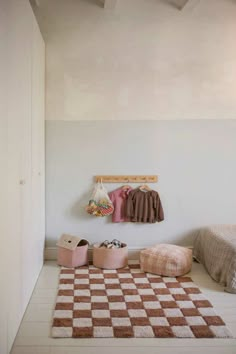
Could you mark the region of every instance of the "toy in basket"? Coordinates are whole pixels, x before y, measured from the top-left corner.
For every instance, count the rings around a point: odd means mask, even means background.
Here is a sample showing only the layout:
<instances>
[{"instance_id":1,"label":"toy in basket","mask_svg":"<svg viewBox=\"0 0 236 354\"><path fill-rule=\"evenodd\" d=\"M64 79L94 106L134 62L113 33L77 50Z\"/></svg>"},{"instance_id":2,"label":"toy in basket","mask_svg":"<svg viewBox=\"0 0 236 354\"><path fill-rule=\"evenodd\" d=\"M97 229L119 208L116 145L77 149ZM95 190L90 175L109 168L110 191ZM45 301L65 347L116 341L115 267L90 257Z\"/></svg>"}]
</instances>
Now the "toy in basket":
<instances>
[{"instance_id":1,"label":"toy in basket","mask_svg":"<svg viewBox=\"0 0 236 354\"><path fill-rule=\"evenodd\" d=\"M97 183L94 189L91 199L90 199L88 204L86 207L86 211L90 214L96 216L106 216L112 214L114 210L114 207L110 199L106 190L101 182Z\"/></svg>"},{"instance_id":2,"label":"toy in basket","mask_svg":"<svg viewBox=\"0 0 236 354\"><path fill-rule=\"evenodd\" d=\"M126 244L115 239L114 240L110 242L106 240L103 243L99 244L94 244L93 247L93 265L96 267L106 269L117 269L122 268L127 266L128 262L128 249Z\"/></svg>"}]
</instances>

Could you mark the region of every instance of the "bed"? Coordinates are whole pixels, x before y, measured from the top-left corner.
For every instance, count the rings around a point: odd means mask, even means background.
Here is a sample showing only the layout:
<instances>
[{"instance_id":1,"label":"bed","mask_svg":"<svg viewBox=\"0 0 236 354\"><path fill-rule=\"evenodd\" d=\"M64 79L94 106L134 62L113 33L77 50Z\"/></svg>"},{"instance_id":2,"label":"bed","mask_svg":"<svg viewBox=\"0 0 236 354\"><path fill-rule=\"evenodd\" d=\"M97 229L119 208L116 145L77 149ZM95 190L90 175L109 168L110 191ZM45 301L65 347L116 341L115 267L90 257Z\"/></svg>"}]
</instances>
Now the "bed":
<instances>
[{"instance_id":1,"label":"bed","mask_svg":"<svg viewBox=\"0 0 236 354\"><path fill-rule=\"evenodd\" d=\"M204 265L211 277L216 281L225 286L225 291L236 294L236 225L215 225L213 226L206 227L200 230L194 242L193 255L196 260Z\"/></svg>"}]
</instances>

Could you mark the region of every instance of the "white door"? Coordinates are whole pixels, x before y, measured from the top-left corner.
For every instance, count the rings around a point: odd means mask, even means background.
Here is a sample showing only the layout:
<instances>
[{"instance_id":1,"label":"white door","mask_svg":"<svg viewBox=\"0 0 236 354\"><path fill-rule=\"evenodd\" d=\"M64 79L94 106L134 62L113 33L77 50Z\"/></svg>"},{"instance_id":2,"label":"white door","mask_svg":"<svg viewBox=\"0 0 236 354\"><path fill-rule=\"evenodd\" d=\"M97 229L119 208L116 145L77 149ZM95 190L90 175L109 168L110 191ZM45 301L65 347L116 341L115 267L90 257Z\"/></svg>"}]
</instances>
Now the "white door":
<instances>
[{"instance_id":1,"label":"white door","mask_svg":"<svg viewBox=\"0 0 236 354\"><path fill-rule=\"evenodd\" d=\"M30 47L31 43L27 40L28 36L31 31L30 21L27 15L27 9L26 2L10 0L9 5L10 10L9 29L9 100L8 104L9 108L8 131L8 176L8 213L9 263L10 267L8 277L12 280L8 282L8 292L9 296L8 301L8 336L9 348L13 341L24 312L24 294L22 290L22 285L23 279L22 275L23 255L22 249L23 245L23 224L26 217L23 210L26 190L29 183L25 159L29 158L24 154L26 141L25 136L25 130L30 117L29 106L30 108L30 88L31 84L30 63Z\"/></svg>"},{"instance_id":2,"label":"white door","mask_svg":"<svg viewBox=\"0 0 236 354\"><path fill-rule=\"evenodd\" d=\"M1 181L0 188L0 237L2 245L8 244L7 229L8 224L7 221L7 186L8 182L7 169L7 153L8 149L7 145L8 113L7 104L8 90L7 86L8 80L8 67L9 63L8 52L8 43L7 39L8 27L8 0L2 0L0 6L0 83L0 183ZM0 346L3 354L7 353L7 296L8 298L7 287L8 281L5 270L8 260L6 247L0 247L0 282L1 286L0 297Z\"/></svg>"},{"instance_id":3,"label":"white door","mask_svg":"<svg viewBox=\"0 0 236 354\"><path fill-rule=\"evenodd\" d=\"M43 254L45 234L45 210L44 205L45 201L44 192L44 143L44 115L45 79L45 46L39 29L35 20L33 26L32 66L32 123L31 127L32 145L32 162L31 166L32 184L31 198L32 202L32 236L33 241L32 248L32 254L34 259L32 272L36 278L43 262Z\"/></svg>"},{"instance_id":4,"label":"white door","mask_svg":"<svg viewBox=\"0 0 236 354\"><path fill-rule=\"evenodd\" d=\"M21 135L22 139L21 144L21 169L20 171L22 184L21 185L21 223L22 241L21 245L22 261L22 294L23 308L26 307L30 298L32 289L34 287L35 281L32 275L32 270L34 266L33 249L33 245L32 218L31 192L32 188L31 168L32 162L32 139L31 134L32 126L32 56L33 34L33 20L30 5L28 4L24 6L24 23L21 24L21 50L23 54L21 69L23 73L21 85L23 96L21 100L21 108L22 112L21 123Z\"/></svg>"},{"instance_id":5,"label":"white door","mask_svg":"<svg viewBox=\"0 0 236 354\"><path fill-rule=\"evenodd\" d=\"M43 147L42 138L38 139L37 134L42 136L44 120L43 121L44 111L44 86L42 82L44 78L44 51L42 39L37 32L35 19L28 0L9 0L10 15L9 22L9 49L10 57L8 65L9 87L9 118L8 123L9 127L8 144L8 213L9 217L8 224L8 246L9 262L6 275L9 279L7 292L9 296L8 301L8 346L11 347L38 276L41 265L42 267L44 235L43 231L39 232L40 227L38 220L44 214L40 209L44 210L43 199L39 194L44 182L40 182L41 176L35 177L35 171L40 172L39 164L43 164L39 148ZM41 125L39 121L39 114L42 119ZM42 180L44 177L44 172L42 168ZM38 53L37 46L40 48Z\"/></svg>"}]
</instances>

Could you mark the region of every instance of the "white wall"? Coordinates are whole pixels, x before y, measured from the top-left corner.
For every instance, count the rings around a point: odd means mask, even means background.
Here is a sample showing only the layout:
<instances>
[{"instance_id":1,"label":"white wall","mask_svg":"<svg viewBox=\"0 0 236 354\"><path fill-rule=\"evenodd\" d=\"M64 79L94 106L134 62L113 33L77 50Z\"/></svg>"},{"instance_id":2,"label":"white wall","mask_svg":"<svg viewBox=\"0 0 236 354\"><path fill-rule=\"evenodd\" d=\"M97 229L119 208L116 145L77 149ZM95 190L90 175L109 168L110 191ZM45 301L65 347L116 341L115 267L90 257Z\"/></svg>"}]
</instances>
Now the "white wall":
<instances>
[{"instance_id":1,"label":"white wall","mask_svg":"<svg viewBox=\"0 0 236 354\"><path fill-rule=\"evenodd\" d=\"M44 43L28 0L2 0L0 4L0 12L3 19L0 23L4 25L1 35L1 58L5 62L0 66L1 70L0 90L3 95L4 105L1 109L1 134L1 148L3 142L5 163L1 161L1 177L5 179L1 184L1 201L5 203L0 222L1 228L4 222L4 229L0 232L4 237L1 244L0 252L1 268L0 272L3 272L4 282L1 276L1 296L5 297L5 302L0 301L0 318L1 338L0 350L1 354L9 353L41 268L43 263L43 252L45 235L42 215L44 211L44 168L41 170L44 164L44 93L45 89L44 80L44 70L45 52ZM36 232L33 226L39 224L38 219L42 221L41 228ZM41 171L41 177L37 174ZM37 209L33 201L37 203Z\"/></svg>"},{"instance_id":2,"label":"white wall","mask_svg":"<svg viewBox=\"0 0 236 354\"><path fill-rule=\"evenodd\" d=\"M235 223L236 197L235 183L236 177L236 120L178 120L180 121L112 122L104 121L74 122L48 121L46 125L47 130L46 139L46 172L47 247L53 247L62 233L67 232L87 238L91 243L116 238L128 243L129 248L140 248L163 242L187 245L192 245L195 231L206 225L220 223ZM111 222L111 217L97 218L87 214L85 208L92 191L94 175L125 174L156 174L160 177L158 183L151 186L159 192L162 201L166 219L162 223L150 224L128 223L115 224ZM119 184L106 184L108 191L112 190L120 186Z\"/></svg>"},{"instance_id":3,"label":"white wall","mask_svg":"<svg viewBox=\"0 0 236 354\"><path fill-rule=\"evenodd\" d=\"M118 0L116 9L111 11L101 8L98 0L41 0L35 11L46 41L46 64L47 174L47 246L54 247L57 239L62 232L82 234L92 242L114 237L122 238L132 247L140 247L162 241L191 245L194 232L197 228L210 223L235 223L234 215L235 205L234 180L236 172L235 155L235 123L229 119L236 120L236 44L235 40L236 26L236 3L231 0L209 0L199 1L197 6L180 11L173 4L179 1L147 0ZM105 219L94 219L85 214L83 207L88 200L94 174L159 174L160 180L156 187L160 191L166 214L166 221L157 225L113 225Z\"/></svg>"},{"instance_id":4,"label":"white wall","mask_svg":"<svg viewBox=\"0 0 236 354\"><path fill-rule=\"evenodd\" d=\"M231 0L209 0L199 1L196 7L180 11L172 4L181 0L166 1L160 0L118 0L116 9L112 11L101 9L98 0L41 0L37 12L39 21L47 43L47 120L128 120L199 119L236 119L236 44L235 40L236 26L236 3Z\"/></svg>"}]
</instances>

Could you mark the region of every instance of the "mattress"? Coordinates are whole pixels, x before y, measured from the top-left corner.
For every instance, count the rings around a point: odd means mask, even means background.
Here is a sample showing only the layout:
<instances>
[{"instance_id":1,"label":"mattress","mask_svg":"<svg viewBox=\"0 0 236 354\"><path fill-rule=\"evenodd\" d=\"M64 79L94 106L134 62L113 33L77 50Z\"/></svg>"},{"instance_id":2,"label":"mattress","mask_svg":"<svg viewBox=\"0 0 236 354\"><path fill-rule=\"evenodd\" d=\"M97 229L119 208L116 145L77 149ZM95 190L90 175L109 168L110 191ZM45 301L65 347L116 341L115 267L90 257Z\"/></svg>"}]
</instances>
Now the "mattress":
<instances>
[{"instance_id":1,"label":"mattress","mask_svg":"<svg viewBox=\"0 0 236 354\"><path fill-rule=\"evenodd\" d=\"M194 242L193 255L196 260L204 265L211 277L216 281L225 286L225 291L236 294L236 225L215 225L213 226L207 227L200 230Z\"/></svg>"}]
</instances>

